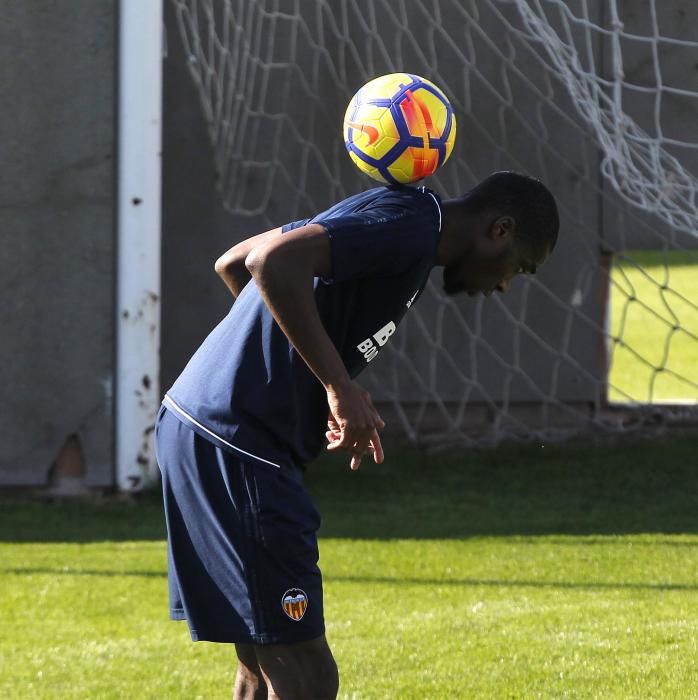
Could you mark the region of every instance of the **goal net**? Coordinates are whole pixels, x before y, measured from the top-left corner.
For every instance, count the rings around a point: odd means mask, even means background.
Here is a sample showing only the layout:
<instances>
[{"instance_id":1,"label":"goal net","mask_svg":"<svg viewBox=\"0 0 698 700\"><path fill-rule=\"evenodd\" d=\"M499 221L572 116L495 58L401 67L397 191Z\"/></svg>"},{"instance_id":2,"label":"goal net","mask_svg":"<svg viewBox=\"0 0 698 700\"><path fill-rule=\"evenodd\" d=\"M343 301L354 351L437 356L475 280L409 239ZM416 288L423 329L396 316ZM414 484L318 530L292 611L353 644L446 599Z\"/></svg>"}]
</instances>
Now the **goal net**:
<instances>
[{"instance_id":1,"label":"goal net","mask_svg":"<svg viewBox=\"0 0 698 700\"><path fill-rule=\"evenodd\" d=\"M536 277L516 280L508 295L478 300L443 297L437 272L386 348L361 379L377 400L387 406L411 441L439 445L496 443L503 439L549 440L591 427L608 432L698 418L698 253L697 188L698 46L692 27L698 26L698 5L680 0L420 0L171 0L188 63L208 128L222 204L240 220L240 236L321 211L339 199L373 185L351 164L343 145L340 121L349 99L361 85L379 74L402 71L420 74L440 86L451 99L458 122L458 138L451 160L426 184L447 197L458 196L495 170L517 170L537 176L555 192L561 210L561 235L554 257Z\"/></svg>"}]
</instances>

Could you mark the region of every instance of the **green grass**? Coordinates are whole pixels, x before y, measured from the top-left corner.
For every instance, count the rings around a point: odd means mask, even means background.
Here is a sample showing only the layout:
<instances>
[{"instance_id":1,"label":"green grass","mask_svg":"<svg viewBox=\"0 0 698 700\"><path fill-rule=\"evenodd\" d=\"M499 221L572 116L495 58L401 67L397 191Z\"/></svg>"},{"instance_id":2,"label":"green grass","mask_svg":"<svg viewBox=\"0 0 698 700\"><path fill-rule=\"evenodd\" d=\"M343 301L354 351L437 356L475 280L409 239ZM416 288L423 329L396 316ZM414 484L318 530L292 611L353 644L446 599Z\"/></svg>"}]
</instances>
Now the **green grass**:
<instances>
[{"instance_id":1,"label":"green grass","mask_svg":"<svg viewBox=\"0 0 698 700\"><path fill-rule=\"evenodd\" d=\"M631 251L617 261L612 270L611 299L611 336L620 340L612 344L612 361L609 379L609 400L616 402L643 402L698 401L698 253L671 251Z\"/></svg>"},{"instance_id":2,"label":"green grass","mask_svg":"<svg viewBox=\"0 0 698 700\"><path fill-rule=\"evenodd\" d=\"M336 457L312 466L306 481L323 516L321 559L325 580L328 636L341 669L341 698L484 698L638 698L698 698L697 644L698 614L698 482L695 476L695 436L612 446L589 445L517 447L427 455L389 451L386 465L365 465L354 474ZM234 667L231 646L190 642L185 624L167 620L166 559L160 498L151 492L134 503L36 503L6 499L0 502L0 613L5 628L0 647L0 696L8 698L206 698L230 698Z\"/></svg>"}]
</instances>

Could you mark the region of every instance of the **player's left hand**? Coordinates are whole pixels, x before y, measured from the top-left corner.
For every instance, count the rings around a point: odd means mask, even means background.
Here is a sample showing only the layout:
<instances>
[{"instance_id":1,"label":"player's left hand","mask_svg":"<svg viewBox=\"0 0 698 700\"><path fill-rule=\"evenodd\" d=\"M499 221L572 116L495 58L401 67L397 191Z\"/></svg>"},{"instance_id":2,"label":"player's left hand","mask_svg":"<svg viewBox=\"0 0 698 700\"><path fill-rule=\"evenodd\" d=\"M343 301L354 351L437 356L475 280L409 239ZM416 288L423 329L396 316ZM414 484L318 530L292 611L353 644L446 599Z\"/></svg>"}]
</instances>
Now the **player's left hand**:
<instances>
[{"instance_id":1,"label":"player's left hand","mask_svg":"<svg viewBox=\"0 0 698 700\"><path fill-rule=\"evenodd\" d=\"M356 470L358 469L362 459L366 452L370 453L373 459L376 464L382 463L384 459L384 455L378 431L374 430L371 438L365 451L360 451L357 442L349 449L352 452L351 469ZM325 434L328 442L328 449L334 449L331 447L342 440L342 432L340 427L330 411L327 423L328 428Z\"/></svg>"}]
</instances>

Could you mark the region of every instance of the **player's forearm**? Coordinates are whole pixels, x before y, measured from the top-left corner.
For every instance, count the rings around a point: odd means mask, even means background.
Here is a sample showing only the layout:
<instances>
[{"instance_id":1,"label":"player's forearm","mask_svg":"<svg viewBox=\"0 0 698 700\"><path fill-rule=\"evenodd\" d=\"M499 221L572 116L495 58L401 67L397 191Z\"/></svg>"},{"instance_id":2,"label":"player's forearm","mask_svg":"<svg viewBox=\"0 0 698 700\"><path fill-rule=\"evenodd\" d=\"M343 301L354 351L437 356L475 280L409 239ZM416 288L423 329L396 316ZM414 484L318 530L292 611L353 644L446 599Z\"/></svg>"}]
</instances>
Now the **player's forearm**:
<instances>
[{"instance_id":1,"label":"player's forearm","mask_svg":"<svg viewBox=\"0 0 698 700\"><path fill-rule=\"evenodd\" d=\"M341 387L351 380L338 352L328 335L321 321L313 293L313 273L300 257L293 256L256 254L252 253L247 259L246 263L264 301L278 324L293 346L326 389Z\"/></svg>"}]
</instances>

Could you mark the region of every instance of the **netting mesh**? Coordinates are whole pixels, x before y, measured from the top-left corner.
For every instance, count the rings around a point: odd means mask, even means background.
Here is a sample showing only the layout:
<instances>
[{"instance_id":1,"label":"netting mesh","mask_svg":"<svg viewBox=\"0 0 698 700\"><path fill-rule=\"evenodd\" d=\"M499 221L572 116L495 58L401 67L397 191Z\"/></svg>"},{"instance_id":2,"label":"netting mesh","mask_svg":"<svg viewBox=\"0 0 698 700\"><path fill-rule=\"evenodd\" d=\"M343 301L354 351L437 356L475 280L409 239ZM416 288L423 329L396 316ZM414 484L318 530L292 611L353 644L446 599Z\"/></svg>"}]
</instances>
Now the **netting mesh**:
<instances>
[{"instance_id":1,"label":"netting mesh","mask_svg":"<svg viewBox=\"0 0 698 700\"><path fill-rule=\"evenodd\" d=\"M698 148L698 142L671 136L677 126L675 118L665 125L662 114L664 101L673 97L695 109L698 92L690 88L690 76L672 75L683 87L673 85L663 77L660 56L674 50L683 50L688 71L698 43L661 35L655 0L642 7L648 34L642 35L626 30L620 14L621 3L616 0L608 4L607 28L595 25L589 19L587 3L581 5L582 15L574 16L567 5L559 0L530 3L518 0L517 4L526 34L540 45L570 94L577 112L593 128L595 141L600 145L603 155L601 170L614 189L630 203L646 211L655 213L674 228L693 234L698 230L696 215L696 178L666 148L672 146L681 150ZM624 53L639 52L650 65L648 75L626 78ZM594 55L594 47L597 42L594 33L608 44L608 60L603 74L598 74ZM632 105L633 98L644 99L647 110L647 131L635 120L641 116ZM584 43L574 41L570 30L577 24L584 33ZM563 30L559 34L551 21L550 13L558 13ZM670 3L677 9L681 3Z\"/></svg>"},{"instance_id":2,"label":"netting mesh","mask_svg":"<svg viewBox=\"0 0 698 700\"><path fill-rule=\"evenodd\" d=\"M459 135L451 161L427 183L446 197L459 195L495 169L527 171L545 181L559 198L562 237L553 259L536 278L517 281L508 296L476 301L444 298L436 272L418 303L362 379L377 400L389 401L406 433L413 440L439 444L493 442L504 438L549 439L591 424L610 431L642 426L660 401L673 405L667 416L695 416L698 397L698 247L696 216L698 74L692 28L698 20L698 8L687 3L650 0L644 3L592 0L307 0L172 0L185 50L207 122L223 206L240 218L241 236L321 211L338 199L373 185L350 164L341 139L341 118L349 98L363 82L386 72L407 71L428 77L448 94L458 119Z\"/></svg>"}]
</instances>

